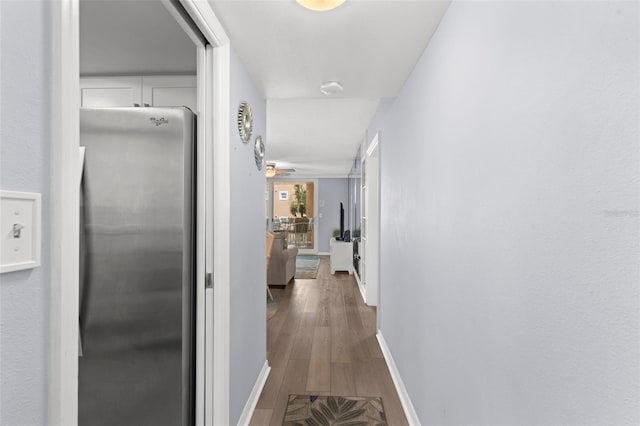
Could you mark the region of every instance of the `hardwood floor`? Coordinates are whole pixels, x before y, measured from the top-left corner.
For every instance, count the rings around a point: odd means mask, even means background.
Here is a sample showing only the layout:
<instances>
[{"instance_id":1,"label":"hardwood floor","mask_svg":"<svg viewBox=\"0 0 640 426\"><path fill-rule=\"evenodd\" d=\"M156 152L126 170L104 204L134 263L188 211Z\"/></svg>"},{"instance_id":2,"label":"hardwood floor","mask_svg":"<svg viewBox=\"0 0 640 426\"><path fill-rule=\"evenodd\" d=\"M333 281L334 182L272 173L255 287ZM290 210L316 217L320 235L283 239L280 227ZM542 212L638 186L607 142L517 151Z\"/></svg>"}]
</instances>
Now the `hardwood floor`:
<instances>
[{"instance_id":1,"label":"hardwood floor","mask_svg":"<svg viewBox=\"0 0 640 426\"><path fill-rule=\"evenodd\" d=\"M341 395L346 396L381 396L389 425L408 425L403 410L375 335L376 316L375 308L364 305L353 275L343 274L331 275L329 269L329 257L322 257L317 280L294 280L284 289L271 288L278 305L277 313L267 322L267 355L271 368L271 372L263 390L250 424L255 425L281 425L289 394Z\"/></svg>"}]
</instances>

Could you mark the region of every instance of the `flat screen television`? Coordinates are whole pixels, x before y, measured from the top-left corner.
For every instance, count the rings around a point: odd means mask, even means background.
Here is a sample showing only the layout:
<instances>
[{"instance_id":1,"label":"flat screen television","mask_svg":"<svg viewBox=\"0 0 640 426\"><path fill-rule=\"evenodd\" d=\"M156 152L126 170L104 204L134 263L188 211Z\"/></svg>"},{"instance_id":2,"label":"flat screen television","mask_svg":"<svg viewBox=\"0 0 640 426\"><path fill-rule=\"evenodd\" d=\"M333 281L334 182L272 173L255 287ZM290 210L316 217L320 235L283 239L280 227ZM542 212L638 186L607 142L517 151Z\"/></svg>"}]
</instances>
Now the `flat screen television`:
<instances>
[{"instance_id":1,"label":"flat screen television","mask_svg":"<svg viewBox=\"0 0 640 426\"><path fill-rule=\"evenodd\" d=\"M337 240L342 241L344 240L344 211L343 204L344 203L340 202L340 230L339 237L335 239Z\"/></svg>"}]
</instances>

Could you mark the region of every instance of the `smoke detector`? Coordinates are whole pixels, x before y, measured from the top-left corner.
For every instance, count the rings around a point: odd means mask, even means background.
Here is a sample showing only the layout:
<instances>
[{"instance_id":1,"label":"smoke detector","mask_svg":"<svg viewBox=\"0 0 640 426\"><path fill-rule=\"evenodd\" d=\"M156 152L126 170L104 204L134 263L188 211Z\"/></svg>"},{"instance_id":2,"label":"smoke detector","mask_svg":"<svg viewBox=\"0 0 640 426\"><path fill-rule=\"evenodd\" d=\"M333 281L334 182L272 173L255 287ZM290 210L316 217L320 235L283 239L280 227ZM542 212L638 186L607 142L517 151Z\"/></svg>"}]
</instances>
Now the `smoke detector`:
<instances>
[{"instance_id":1,"label":"smoke detector","mask_svg":"<svg viewBox=\"0 0 640 426\"><path fill-rule=\"evenodd\" d=\"M327 81L329 82L325 82L320 85L320 92L326 95L333 95L339 93L343 91L343 87L341 83L337 81Z\"/></svg>"}]
</instances>

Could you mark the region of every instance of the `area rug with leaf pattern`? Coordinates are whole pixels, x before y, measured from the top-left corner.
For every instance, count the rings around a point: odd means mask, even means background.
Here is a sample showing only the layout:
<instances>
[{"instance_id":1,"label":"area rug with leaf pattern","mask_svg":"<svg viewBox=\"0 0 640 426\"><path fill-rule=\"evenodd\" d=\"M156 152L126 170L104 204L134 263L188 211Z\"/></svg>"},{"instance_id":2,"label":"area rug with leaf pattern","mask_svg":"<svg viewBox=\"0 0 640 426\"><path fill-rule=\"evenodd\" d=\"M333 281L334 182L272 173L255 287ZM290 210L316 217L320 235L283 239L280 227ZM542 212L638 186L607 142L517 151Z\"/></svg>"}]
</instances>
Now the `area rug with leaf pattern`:
<instances>
[{"instance_id":1,"label":"area rug with leaf pattern","mask_svg":"<svg viewBox=\"0 0 640 426\"><path fill-rule=\"evenodd\" d=\"M320 263L320 257L302 256L296 256L296 269L295 278L300 279L316 279Z\"/></svg>"},{"instance_id":2,"label":"area rug with leaf pattern","mask_svg":"<svg viewBox=\"0 0 640 426\"><path fill-rule=\"evenodd\" d=\"M354 397L332 396L300 395L291 394L289 398L283 423L284 426L302 426L306 425L315 426L387 426L386 418L381 397Z\"/></svg>"}]
</instances>

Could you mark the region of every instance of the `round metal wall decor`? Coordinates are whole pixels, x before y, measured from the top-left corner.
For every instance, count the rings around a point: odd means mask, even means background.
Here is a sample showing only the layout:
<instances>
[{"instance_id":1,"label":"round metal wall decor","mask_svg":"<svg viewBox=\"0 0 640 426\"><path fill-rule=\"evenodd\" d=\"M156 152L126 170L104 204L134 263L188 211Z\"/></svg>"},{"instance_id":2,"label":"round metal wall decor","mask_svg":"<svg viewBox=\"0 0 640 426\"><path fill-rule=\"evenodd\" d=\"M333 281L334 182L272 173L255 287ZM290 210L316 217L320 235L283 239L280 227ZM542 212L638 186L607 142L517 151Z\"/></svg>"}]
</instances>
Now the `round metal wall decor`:
<instances>
[{"instance_id":1,"label":"round metal wall decor","mask_svg":"<svg viewBox=\"0 0 640 426\"><path fill-rule=\"evenodd\" d=\"M255 140L254 147L254 155L256 166L258 170L262 170L263 163L265 154L265 148L262 137L258 136Z\"/></svg>"},{"instance_id":2,"label":"round metal wall decor","mask_svg":"<svg viewBox=\"0 0 640 426\"><path fill-rule=\"evenodd\" d=\"M239 106L238 111L238 127L239 133L241 138L244 143L248 143L251 138L252 129L253 125L253 119L252 112L250 104L246 102L242 102Z\"/></svg>"}]
</instances>

